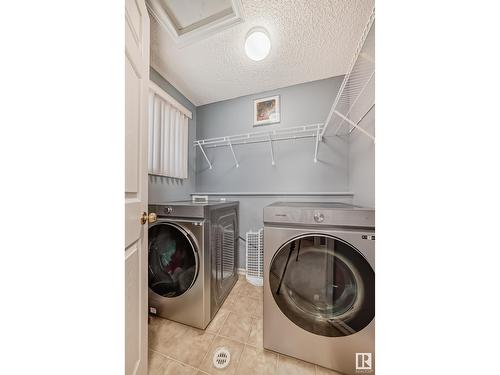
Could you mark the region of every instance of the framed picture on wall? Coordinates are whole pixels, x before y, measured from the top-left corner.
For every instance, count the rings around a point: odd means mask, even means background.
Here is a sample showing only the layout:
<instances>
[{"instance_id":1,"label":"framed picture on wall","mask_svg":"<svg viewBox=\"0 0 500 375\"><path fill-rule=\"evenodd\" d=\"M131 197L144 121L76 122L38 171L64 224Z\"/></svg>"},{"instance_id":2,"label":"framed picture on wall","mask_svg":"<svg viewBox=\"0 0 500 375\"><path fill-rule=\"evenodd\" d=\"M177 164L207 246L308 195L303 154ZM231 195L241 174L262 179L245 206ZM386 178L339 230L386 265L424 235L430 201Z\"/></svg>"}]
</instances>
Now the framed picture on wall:
<instances>
[{"instance_id":1,"label":"framed picture on wall","mask_svg":"<svg viewBox=\"0 0 500 375\"><path fill-rule=\"evenodd\" d=\"M271 124L280 122L280 99L279 95L276 96L268 97L254 100L254 117L253 126L258 126Z\"/></svg>"}]
</instances>

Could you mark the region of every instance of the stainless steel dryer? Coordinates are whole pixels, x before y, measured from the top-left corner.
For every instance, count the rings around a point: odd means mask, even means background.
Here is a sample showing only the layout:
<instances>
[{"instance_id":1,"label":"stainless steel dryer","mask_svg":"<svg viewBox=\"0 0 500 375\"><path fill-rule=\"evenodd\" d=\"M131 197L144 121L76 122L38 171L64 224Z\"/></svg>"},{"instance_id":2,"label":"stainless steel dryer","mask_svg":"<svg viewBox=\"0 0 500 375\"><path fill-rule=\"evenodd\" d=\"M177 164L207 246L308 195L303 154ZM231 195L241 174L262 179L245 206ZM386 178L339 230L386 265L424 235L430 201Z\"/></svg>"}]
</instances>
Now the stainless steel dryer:
<instances>
[{"instance_id":1,"label":"stainless steel dryer","mask_svg":"<svg viewBox=\"0 0 500 375\"><path fill-rule=\"evenodd\" d=\"M222 304L237 280L236 266L237 260L239 202L214 202L194 203L190 201L179 201L149 204L149 212L157 213L158 221L150 225L148 232L148 239L149 270L148 274L149 292L149 305L150 313L198 328L205 329Z\"/></svg>"},{"instance_id":2,"label":"stainless steel dryer","mask_svg":"<svg viewBox=\"0 0 500 375\"><path fill-rule=\"evenodd\" d=\"M365 373L374 373L375 295L375 239L374 210L340 203L320 203L278 202L264 208L264 348L272 350L348 374Z\"/></svg>"}]
</instances>

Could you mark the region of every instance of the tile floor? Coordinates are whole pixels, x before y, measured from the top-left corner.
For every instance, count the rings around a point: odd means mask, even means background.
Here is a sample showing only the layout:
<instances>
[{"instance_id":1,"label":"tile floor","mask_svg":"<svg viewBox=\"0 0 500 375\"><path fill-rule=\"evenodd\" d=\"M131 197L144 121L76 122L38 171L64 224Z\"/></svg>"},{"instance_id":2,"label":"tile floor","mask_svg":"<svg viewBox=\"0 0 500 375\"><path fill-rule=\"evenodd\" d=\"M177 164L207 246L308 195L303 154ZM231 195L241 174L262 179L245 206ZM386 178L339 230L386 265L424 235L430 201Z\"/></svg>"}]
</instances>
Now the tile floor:
<instances>
[{"instance_id":1,"label":"tile floor","mask_svg":"<svg viewBox=\"0 0 500 375\"><path fill-rule=\"evenodd\" d=\"M206 330L202 330L157 317L152 317L149 326L149 375L217 375L221 373L235 375L336 375L336 372L287 356L263 349L262 316L263 304L262 288L256 287L240 277L230 294ZM215 368L212 364L212 356L215 350L222 346L228 348L232 357L229 366L221 370Z\"/></svg>"}]
</instances>

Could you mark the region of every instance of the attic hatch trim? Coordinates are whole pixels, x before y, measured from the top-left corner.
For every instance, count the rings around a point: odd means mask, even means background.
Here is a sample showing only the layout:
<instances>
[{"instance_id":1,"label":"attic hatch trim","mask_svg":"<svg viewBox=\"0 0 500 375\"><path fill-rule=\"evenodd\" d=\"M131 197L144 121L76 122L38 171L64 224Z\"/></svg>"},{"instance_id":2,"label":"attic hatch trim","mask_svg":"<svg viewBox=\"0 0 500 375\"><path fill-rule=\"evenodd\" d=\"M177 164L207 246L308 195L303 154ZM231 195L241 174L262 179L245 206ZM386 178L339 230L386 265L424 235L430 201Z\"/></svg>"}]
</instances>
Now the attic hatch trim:
<instances>
[{"instance_id":1,"label":"attic hatch trim","mask_svg":"<svg viewBox=\"0 0 500 375\"><path fill-rule=\"evenodd\" d=\"M223 10L191 24L183 28L179 26L175 18L162 4L162 0L147 0L146 3L148 11L153 18L157 21L160 26L167 31L177 45L181 48L206 38L214 34L240 23L244 21L243 8L240 0L231 0L231 7Z\"/></svg>"}]
</instances>

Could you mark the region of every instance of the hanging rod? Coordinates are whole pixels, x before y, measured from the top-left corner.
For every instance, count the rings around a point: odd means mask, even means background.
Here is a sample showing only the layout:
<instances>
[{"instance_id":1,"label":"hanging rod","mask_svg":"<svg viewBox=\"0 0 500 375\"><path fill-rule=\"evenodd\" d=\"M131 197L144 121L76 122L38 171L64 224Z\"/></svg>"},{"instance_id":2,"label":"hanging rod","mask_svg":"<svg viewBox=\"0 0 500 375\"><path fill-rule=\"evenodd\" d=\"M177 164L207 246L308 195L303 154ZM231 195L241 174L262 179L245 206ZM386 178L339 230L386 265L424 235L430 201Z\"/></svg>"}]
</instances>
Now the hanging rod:
<instances>
[{"instance_id":1,"label":"hanging rod","mask_svg":"<svg viewBox=\"0 0 500 375\"><path fill-rule=\"evenodd\" d=\"M291 136L283 137L276 137L272 138L272 142L279 141L290 140L294 140L306 138L314 138L316 137L316 133L312 134L304 135ZM269 142L269 138L268 138L264 140L248 140L236 142L231 142L232 146L249 144L258 143L267 143ZM203 147L206 148L214 148L228 146L230 145L221 144L217 144L215 145L208 145ZM198 144L193 145L198 147Z\"/></svg>"}]
</instances>

